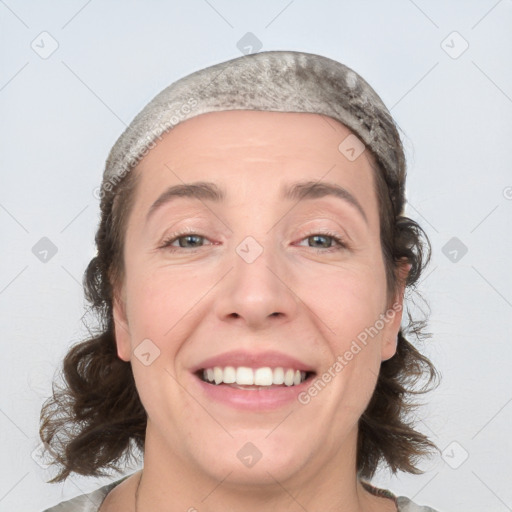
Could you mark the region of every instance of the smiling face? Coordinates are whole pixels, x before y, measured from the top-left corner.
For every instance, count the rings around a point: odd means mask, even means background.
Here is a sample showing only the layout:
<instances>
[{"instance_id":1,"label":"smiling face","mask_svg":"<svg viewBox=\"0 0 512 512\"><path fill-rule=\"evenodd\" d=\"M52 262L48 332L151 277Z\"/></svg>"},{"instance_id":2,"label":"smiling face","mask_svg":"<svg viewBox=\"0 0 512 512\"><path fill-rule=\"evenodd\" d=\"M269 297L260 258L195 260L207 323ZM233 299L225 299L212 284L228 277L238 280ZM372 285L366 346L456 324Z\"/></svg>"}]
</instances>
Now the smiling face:
<instances>
[{"instance_id":1,"label":"smiling face","mask_svg":"<svg viewBox=\"0 0 512 512\"><path fill-rule=\"evenodd\" d=\"M312 480L346 471L355 474L357 424L373 393L381 361L394 356L403 288L389 302L380 240L379 213L370 154L366 150L352 162L337 149L351 131L336 121L316 114L245 111L227 111L200 115L180 124L164 136L133 172L140 174L134 202L128 218L124 249L124 278L113 310L119 357L131 361L137 388L148 415L145 461L163 467L172 463L182 471L216 480L250 484ZM308 379L296 386L284 384L258 390L237 385L206 383L201 376L229 380L259 375L257 385L279 377L280 368Z\"/></svg>"}]
</instances>

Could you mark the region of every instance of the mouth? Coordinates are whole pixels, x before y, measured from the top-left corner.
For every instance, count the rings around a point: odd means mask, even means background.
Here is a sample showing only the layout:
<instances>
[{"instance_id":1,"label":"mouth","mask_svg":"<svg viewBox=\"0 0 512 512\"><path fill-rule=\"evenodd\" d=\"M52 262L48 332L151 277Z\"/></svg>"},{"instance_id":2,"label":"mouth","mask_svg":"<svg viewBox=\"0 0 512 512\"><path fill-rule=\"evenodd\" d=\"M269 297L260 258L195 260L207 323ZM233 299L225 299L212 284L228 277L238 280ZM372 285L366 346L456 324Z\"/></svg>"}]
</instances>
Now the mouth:
<instances>
[{"instance_id":1,"label":"mouth","mask_svg":"<svg viewBox=\"0 0 512 512\"><path fill-rule=\"evenodd\" d=\"M317 374L315 366L303 360L313 361L312 357L301 359L282 352L274 351L262 351L257 353L243 350L234 350L207 358L190 369L190 373L198 387L199 392L204 396L209 403L214 402L220 405L254 413L262 413L293 405L298 400L298 396L308 388Z\"/></svg>"},{"instance_id":2,"label":"mouth","mask_svg":"<svg viewBox=\"0 0 512 512\"><path fill-rule=\"evenodd\" d=\"M313 379L316 374L314 371L305 371L294 368L279 367L269 367L269 366L254 368L243 366L236 367L232 366L220 367L222 366L215 366L197 370L194 375L202 381L207 384L218 387L228 387L234 389L252 391L261 391L285 388L293 388Z\"/></svg>"}]
</instances>

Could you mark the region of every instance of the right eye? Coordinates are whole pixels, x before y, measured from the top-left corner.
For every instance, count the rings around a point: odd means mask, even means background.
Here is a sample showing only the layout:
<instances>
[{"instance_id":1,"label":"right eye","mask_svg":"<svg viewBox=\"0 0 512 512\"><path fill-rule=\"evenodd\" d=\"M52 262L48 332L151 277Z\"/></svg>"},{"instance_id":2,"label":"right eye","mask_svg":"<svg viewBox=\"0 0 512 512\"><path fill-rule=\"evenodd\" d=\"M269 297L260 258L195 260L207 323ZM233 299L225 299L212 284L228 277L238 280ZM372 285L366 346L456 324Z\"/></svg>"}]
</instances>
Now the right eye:
<instances>
[{"instance_id":1,"label":"right eye","mask_svg":"<svg viewBox=\"0 0 512 512\"><path fill-rule=\"evenodd\" d=\"M183 233L176 233L165 239L162 243L160 247L162 249L166 249L172 252L178 251L181 249L196 249L202 247L205 240L207 240L206 237L196 233L187 232ZM174 245L177 241L179 245Z\"/></svg>"}]
</instances>

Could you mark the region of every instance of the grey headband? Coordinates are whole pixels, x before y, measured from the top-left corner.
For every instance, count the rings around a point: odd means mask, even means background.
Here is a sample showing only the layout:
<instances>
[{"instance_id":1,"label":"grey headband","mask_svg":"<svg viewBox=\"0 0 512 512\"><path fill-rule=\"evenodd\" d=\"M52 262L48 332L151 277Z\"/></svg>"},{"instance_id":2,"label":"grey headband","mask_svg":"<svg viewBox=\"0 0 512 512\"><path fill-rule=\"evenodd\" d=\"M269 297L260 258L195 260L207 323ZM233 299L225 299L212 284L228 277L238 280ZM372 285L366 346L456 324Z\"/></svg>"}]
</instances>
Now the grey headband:
<instances>
[{"instance_id":1,"label":"grey headband","mask_svg":"<svg viewBox=\"0 0 512 512\"><path fill-rule=\"evenodd\" d=\"M108 157L103 177L102 190L115 192L115 187L130 170L151 150L162 135L181 122L208 112L232 110L257 110L283 112L298 112L324 114L339 121L352 130L377 159L384 172L385 178L390 184L399 185L398 197L391 197L395 207L395 213L399 213L403 205L403 182L405 178L405 166L402 146L396 126L389 112L378 95L364 79L350 68L334 60L318 55L292 51L267 51L243 56L202 69L178 80L163 90L146 105L117 140Z\"/></svg>"}]
</instances>

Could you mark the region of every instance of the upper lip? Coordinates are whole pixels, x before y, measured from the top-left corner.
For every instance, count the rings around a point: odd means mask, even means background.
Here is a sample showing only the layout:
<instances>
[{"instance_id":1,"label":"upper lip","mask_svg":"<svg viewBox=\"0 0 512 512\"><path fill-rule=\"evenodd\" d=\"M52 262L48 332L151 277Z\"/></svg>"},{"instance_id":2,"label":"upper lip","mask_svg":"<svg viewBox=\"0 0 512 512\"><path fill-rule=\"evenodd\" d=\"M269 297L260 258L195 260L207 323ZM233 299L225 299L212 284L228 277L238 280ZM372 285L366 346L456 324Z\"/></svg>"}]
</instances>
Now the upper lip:
<instances>
[{"instance_id":1,"label":"upper lip","mask_svg":"<svg viewBox=\"0 0 512 512\"><path fill-rule=\"evenodd\" d=\"M274 368L278 367L289 368L306 372L314 372L314 368L294 357L286 354L275 351L268 351L257 353L253 353L239 350L223 353L209 358L202 361L191 369L192 373L204 369L216 367L225 367L229 366L236 367L241 367L241 366L253 368L270 367Z\"/></svg>"}]
</instances>

